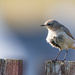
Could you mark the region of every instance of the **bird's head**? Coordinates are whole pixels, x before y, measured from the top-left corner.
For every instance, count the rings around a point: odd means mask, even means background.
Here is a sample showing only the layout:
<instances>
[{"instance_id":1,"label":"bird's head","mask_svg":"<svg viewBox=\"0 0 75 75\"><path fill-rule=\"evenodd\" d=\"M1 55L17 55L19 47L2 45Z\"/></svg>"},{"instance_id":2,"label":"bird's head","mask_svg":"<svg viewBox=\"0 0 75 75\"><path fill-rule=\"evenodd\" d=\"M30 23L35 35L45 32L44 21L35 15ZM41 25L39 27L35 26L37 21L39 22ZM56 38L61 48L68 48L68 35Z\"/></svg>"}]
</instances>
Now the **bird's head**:
<instances>
[{"instance_id":1,"label":"bird's head","mask_svg":"<svg viewBox=\"0 0 75 75\"><path fill-rule=\"evenodd\" d=\"M52 19L47 21L42 25L41 26L51 29L54 25L56 21L57 20L54 20Z\"/></svg>"}]
</instances>

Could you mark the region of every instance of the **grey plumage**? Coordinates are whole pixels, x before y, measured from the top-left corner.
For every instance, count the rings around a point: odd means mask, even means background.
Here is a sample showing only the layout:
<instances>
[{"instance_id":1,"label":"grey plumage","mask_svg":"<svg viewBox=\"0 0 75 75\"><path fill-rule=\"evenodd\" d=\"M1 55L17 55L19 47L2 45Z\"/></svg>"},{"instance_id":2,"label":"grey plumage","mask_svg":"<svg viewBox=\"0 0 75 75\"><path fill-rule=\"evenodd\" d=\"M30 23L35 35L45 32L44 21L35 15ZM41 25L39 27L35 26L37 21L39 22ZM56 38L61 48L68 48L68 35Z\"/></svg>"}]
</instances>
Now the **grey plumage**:
<instances>
[{"instance_id":1,"label":"grey plumage","mask_svg":"<svg viewBox=\"0 0 75 75\"><path fill-rule=\"evenodd\" d=\"M65 26L54 20L49 20L54 22L53 23L53 25L54 23L53 28L55 31L61 28L62 28L65 33L73 39L74 39L74 38L70 32Z\"/></svg>"}]
</instances>

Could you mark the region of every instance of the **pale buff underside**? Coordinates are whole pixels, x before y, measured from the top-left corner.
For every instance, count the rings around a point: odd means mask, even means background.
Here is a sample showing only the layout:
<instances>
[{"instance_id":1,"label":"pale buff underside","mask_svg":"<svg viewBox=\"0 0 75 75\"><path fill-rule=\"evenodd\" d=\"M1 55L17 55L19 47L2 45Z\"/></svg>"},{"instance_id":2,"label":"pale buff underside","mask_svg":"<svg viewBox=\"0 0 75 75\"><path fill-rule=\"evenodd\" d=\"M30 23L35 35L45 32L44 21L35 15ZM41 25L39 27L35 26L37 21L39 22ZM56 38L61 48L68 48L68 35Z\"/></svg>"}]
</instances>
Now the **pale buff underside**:
<instances>
[{"instance_id":1,"label":"pale buff underside","mask_svg":"<svg viewBox=\"0 0 75 75\"><path fill-rule=\"evenodd\" d=\"M64 41L63 39L63 44L62 42L58 42L58 43L61 48L61 50L66 49L71 49L69 48L75 49L75 40L73 39L69 36L63 31L60 31L60 29L56 31L51 31L53 30L48 29L48 34L46 40L52 47L59 48L57 47L56 47L49 42L51 41L49 40L54 39L55 42L57 40L53 38L56 37L60 36L58 35L63 35Z\"/></svg>"}]
</instances>

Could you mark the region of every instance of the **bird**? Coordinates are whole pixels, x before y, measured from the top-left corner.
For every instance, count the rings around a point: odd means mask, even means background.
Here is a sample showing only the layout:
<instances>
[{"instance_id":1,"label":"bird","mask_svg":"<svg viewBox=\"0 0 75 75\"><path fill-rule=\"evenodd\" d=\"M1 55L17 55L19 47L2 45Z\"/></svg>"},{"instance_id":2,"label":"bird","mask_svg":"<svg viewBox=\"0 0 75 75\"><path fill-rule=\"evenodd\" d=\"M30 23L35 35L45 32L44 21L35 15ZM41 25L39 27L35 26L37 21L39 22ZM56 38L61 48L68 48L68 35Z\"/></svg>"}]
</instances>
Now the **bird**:
<instances>
[{"instance_id":1,"label":"bird","mask_svg":"<svg viewBox=\"0 0 75 75\"><path fill-rule=\"evenodd\" d=\"M49 43L51 46L59 49L59 53L58 54L54 60L55 61L59 61L58 58L58 57L60 54L62 50L66 50L64 58L62 61L65 61L66 59L67 54L69 49L75 49L75 40L71 33L70 33L69 29L57 21L53 19L49 19L51 20L47 20L43 25L40 26L45 27L48 29L48 34L46 39L47 43Z\"/></svg>"}]
</instances>

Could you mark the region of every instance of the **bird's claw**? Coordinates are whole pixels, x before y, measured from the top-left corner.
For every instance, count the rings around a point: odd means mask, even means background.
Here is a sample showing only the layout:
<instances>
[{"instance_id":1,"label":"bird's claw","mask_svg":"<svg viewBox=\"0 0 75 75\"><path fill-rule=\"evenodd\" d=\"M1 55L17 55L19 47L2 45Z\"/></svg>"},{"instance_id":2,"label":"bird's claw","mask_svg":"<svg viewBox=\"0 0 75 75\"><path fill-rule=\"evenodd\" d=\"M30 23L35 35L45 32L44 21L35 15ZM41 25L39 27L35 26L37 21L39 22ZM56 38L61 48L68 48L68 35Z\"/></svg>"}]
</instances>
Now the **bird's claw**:
<instances>
[{"instance_id":1,"label":"bird's claw","mask_svg":"<svg viewBox=\"0 0 75 75\"><path fill-rule=\"evenodd\" d=\"M54 59L56 60L52 60L52 62L60 61L56 59Z\"/></svg>"}]
</instances>

